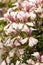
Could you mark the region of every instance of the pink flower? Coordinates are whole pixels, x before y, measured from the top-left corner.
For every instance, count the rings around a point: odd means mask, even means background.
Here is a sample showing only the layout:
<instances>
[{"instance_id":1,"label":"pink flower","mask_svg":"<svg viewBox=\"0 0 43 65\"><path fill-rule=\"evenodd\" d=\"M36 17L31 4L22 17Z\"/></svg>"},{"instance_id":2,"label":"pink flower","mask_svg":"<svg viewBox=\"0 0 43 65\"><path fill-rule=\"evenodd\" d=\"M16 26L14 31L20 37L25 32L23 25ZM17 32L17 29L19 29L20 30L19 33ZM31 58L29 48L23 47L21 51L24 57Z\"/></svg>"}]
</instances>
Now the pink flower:
<instances>
[{"instance_id":1,"label":"pink flower","mask_svg":"<svg viewBox=\"0 0 43 65\"><path fill-rule=\"evenodd\" d=\"M40 4L42 0L36 0L36 4Z\"/></svg>"},{"instance_id":2,"label":"pink flower","mask_svg":"<svg viewBox=\"0 0 43 65\"><path fill-rule=\"evenodd\" d=\"M21 4L19 2L18 7L18 9L21 10L22 8Z\"/></svg>"},{"instance_id":3,"label":"pink flower","mask_svg":"<svg viewBox=\"0 0 43 65\"><path fill-rule=\"evenodd\" d=\"M9 14L7 15L6 13L4 16L5 20L7 20L11 22L17 21L16 20L16 18L14 18Z\"/></svg>"},{"instance_id":4,"label":"pink flower","mask_svg":"<svg viewBox=\"0 0 43 65\"><path fill-rule=\"evenodd\" d=\"M27 22L28 17L26 13L22 11L19 11L17 15L17 19L20 21Z\"/></svg>"},{"instance_id":5,"label":"pink flower","mask_svg":"<svg viewBox=\"0 0 43 65\"><path fill-rule=\"evenodd\" d=\"M38 43L38 40L32 37L30 37L29 40L29 46L32 47Z\"/></svg>"},{"instance_id":6,"label":"pink flower","mask_svg":"<svg viewBox=\"0 0 43 65\"><path fill-rule=\"evenodd\" d=\"M43 54L41 57L41 62L43 62Z\"/></svg>"},{"instance_id":7,"label":"pink flower","mask_svg":"<svg viewBox=\"0 0 43 65\"><path fill-rule=\"evenodd\" d=\"M17 20L16 16L17 14L17 12L9 12L11 13L7 12L8 13L4 14L5 21L6 20L10 21L8 22L13 22Z\"/></svg>"},{"instance_id":8,"label":"pink flower","mask_svg":"<svg viewBox=\"0 0 43 65\"><path fill-rule=\"evenodd\" d=\"M20 45L20 43L16 40L13 45L15 47L21 46Z\"/></svg>"},{"instance_id":9,"label":"pink flower","mask_svg":"<svg viewBox=\"0 0 43 65\"><path fill-rule=\"evenodd\" d=\"M13 10L14 9L10 8L8 9L8 13L12 12Z\"/></svg>"},{"instance_id":10,"label":"pink flower","mask_svg":"<svg viewBox=\"0 0 43 65\"><path fill-rule=\"evenodd\" d=\"M33 31L37 29L32 28L31 27L27 33L27 36L30 37L32 32ZM30 24L30 26L31 26L31 25Z\"/></svg>"},{"instance_id":11,"label":"pink flower","mask_svg":"<svg viewBox=\"0 0 43 65\"><path fill-rule=\"evenodd\" d=\"M28 13L31 7L28 3L26 6L26 10Z\"/></svg>"},{"instance_id":12,"label":"pink flower","mask_svg":"<svg viewBox=\"0 0 43 65\"><path fill-rule=\"evenodd\" d=\"M32 32L32 31L31 27L28 33L28 37L30 37Z\"/></svg>"},{"instance_id":13,"label":"pink flower","mask_svg":"<svg viewBox=\"0 0 43 65\"><path fill-rule=\"evenodd\" d=\"M35 53L31 55L33 56L38 60L40 60L40 54L37 52L33 52Z\"/></svg>"},{"instance_id":14,"label":"pink flower","mask_svg":"<svg viewBox=\"0 0 43 65\"><path fill-rule=\"evenodd\" d=\"M35 52L31 55L34 56L38 61L43 62L43 55L40 56L39 52Z\"/></svg>"},{"instance_id":15,"label":"pink flower","mask_svg":"<svg viewBox=\"0 0 43 65\"><path fill-rule=\"evenodd\" d=\"M15 19L10 15L9 14L8 19L12 22L13 22L17 19Z\"/></svg>"},{"instance_id":16,"label":"pink flower","mask_svg":"<svg viewBox=\"0 0 43 65\"><path fill-rule=\"evenodd\" d=\"M24 23L26 23L28 18L26 16L24 17L23 18Z\"/></svg>"},{"instance_id":17,"label":"pink flower","mask_svg":"<svg viewBox=\"0 0 43 65\"><path fill-rule=\"evenodd\" d=\"M27 33L29 32L29 29L25 24L22 30L23 31Z\"/></svg>"},{"instance_id":18,"label":"pink flower","mask_svg":"<svg viewBox=\"0 0 43 65\"><path fill-rule=\"evenodd\" d=\"M30 65L35 65L35 63L32 59L28 59L30 60L27 60L27 63Z\"/></svg>"}]
</instances>

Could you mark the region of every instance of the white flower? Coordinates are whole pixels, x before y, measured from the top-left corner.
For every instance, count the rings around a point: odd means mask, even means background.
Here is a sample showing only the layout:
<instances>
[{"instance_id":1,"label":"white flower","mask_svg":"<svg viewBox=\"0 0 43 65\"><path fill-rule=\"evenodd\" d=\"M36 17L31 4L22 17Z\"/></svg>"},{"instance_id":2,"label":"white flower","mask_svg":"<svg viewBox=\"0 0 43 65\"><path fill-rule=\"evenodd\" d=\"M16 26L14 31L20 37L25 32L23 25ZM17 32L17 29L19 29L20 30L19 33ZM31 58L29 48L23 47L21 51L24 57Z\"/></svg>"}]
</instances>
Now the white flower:
<instances>
[{"instance_id":1,"label":"white flower","mask_svg":"<svg viewBox=\"0 0 43 65\"><path fill-rule=\"evenodd\" d=\"M43 54L41 57L41 62L43 62Z\"/></svg>"},{"instance_id":2,"label":"white flower","mask_svg":"<svg viewBox=\"0 0 43 65\"><path fill-rule=\"evenodd\" d=\"M21 24L20 22L18 26L18 23L13 23L12 26L15 30L21 30L23 26L22 22Z\"/></svg>"},{"instance_id":3,"label":"white flower","mask_svg":"<svg viewBox=\"0 0 43 65\"><path fill-rule=\"evenodd\" d=\"M31 22L25 23L29 26L33 26L35 25Z\"/></svg>"},{"instance_id":4,"label":"white flower","mask_svg":"<svg viewBox=\"0 0 43 65\"><path fill-rule=\"evenodd\" d=\"M24 38L26 39L22 39L19 41L23 44L25 44L27 42L28 38Z\"/></svg>"},{"instance_id":5,"label":"white flower","mask_svg":"<svg viewBox=\"0 0 43 65\"><path fill-rule=\"evenodd\" d=\"M33 31L38 30L31 27L29 28Z\"/></svg>"},{"instance_id":6,"label":"white flower","mask_svg":"<svg viewBox=\"0 0 43 65\"><path fill-rule=\"evenodd\" d=\"M4 30L7 35L8 35L8 34L10 30L7 28L11 25L9 23L8 25L4 27ZM9 31L8 32L8 30L9 30Z\"/></svg>"},{"instance_id":7,"label":"white flower","mask_svg":"<svg viewBox=\"0 0 43 65\"><path fill-rule=\"evenodd\" d=\"M16 19L17 13L18 12L11 12L10 15L15 19Z\"/></svg>"},{"instance_id":8,"label":"white flower","mask_svg":"<svg viewBox=\"0 0 43 65\"><path fill-rule=\"evenodd\" d=\"M26 26L28 25L24 25L23 29L21 30L27 33L28 31L29 33L29 28Z\"/></svg>"},{"instance_id":9,"label":"white flower","mask_svg":"<svg viewBox=\"0 0 43 65\"><path fill-rule=\"evenodd\" d=\"M13 10L17 9L19 4L18 3L17 1L16 3L11 4L15 7L12 7L12 11Z\"/></svg>"},{"instance_id":10,"label":"white flower","mask_svg":"<svg viewBox=\"0 0 43 65\"><path fill-rule=\"evenodd\" d=\"M30 2L35 3L36 3L36 0L29 0Z\"/></svg>"},{"instance_id":11,"label":"white flower","mask_svg":"<svg viewBox=\"0 0 43 65\"><path fill-rule=\"evenodd\" d=\"M10 21L8 22L12 22L16 21L16 16L17 12L9 12L11 13L7 12L8 13L4 14L4 19Z\"/></svg>"},{"instance_id":12,"label":"white flower","mask_svg":"<svg viewBox=\"0 0 43 65\"><path fill-rule=\"evenodd\" d=\"M35 52L31 55L34 56L38 61L43 62L43 55L40 56L39 52Z\"/></svg>"},{"instance_id":13,"label":"white flower","mask_svg":"<svg viewBox=\"0 0 43 65\"><path fill-rule=\"evenodd\" d=\"M12 45L11 38L8 38L8 39L3 42L5 42L4 46L12 47Z\"/></svg>"},{"instance_id":14,"label":"white flower","mask_svg":"<svg viewBox=\"0 0 43 65\"><path fill-rule=\"evenodd\" d=\"M12 8L9 8L7 12L8 13L12 12Z\"/></svg>"},{"instance_id":15,"label":"white flower","mask_svg":"<svg viewBox=\"0 0 43 65\"><path fill-rule=\"evenodd\" d=\"M10 20L8 18L9 14L8 11L5 15L4 13L4 19L6 20Z\"/></svg>"},{"instance_id":16,"label":"white flower","mask_svg":"<svg viewBox=\"0 0 43 65\"><path fill-rule=\"evenodd\" d=\"M40 4L42 0L28 0L34 4Z\"/></svg>"},{"instance_id":17,"label":"white flower","mask_svg":"<svg viewBox=\"0 0 43 65\"><path fill-rule=\"evenodd\" d=\"M38 40L32 37L30 37L29 40L29 46L31 47L37 44L38 42Z\"/></svg>"},{"instance_id":18,"label":"white flower","mask_svg":"<svg viewBox=\"0 0 43 65\"><path fill-rule=\"evenodd\" d=\"M19 65L20 63L21 62L17 60L15 65Z\"/></svg>"},{"instance_id":19,"label":"white flower","mask_svg":"<svg viewBox=\"0 0 43 65\"><path fill-rule=\"evenodd\" d=\"M41 0L36 0L36 3L37 5L41 3L43 1Z\"/></svg>"},{"instance_id":20,"label":"white flower","mask_svg":"<svg viewBox=\"0 0 43 65\"><path fill-rule=\"evenodd\" d=\"M11 8L14 10L18 8L18 5L16 5L16 7ZM14 4L13 3L13 5L14 5Z\"/></svg>"},{"instance_id":21,"label":"white flower","mask_svg":"<svg viewBox=\"0 0 43 65\"><path fill-rule=\"evenodd\" d=\"M4 30L7 35L12 32L15 32L16 35L16 31L13 29L12 25L14 24L8 24L8 25L4 27Z\"/></svg>"},{"instance_id":22,"label":"white flower","mask_svg":"<svg viewBox=\"0 0 43 65\"><path fill-rule=\"evenodd\" d=\"M22 23L19 23L18 27L20 31L22 29L23 25Z\"/></svg>"},{"instance_id":23,"label":"white flower","mask_svg":"<svg viewBox=\"0 0 43 65\"><path fill-rule=\"evenodd\" d=\"M21 45L16 39L13 45L16 46L20 46Z\"/></svg>"},{"instance_id":24,"label":"white flower","mask_svg":"<svg viewBox=\"0 0 43 65\"><path fill-rule=\"evenodd\" d=\"M8 25L4 27L4 32L10 25L9 23Z\"/></svg>"},{"instance_id":25,"label":"white flower","mask_svg":"<svg viewBox=\"0 0 43 65\"><path fill-rule=\"evenodd\" d=\"M14 3L12 5L18 6L18 2ZM14 8L13 6L12 9Z\"/></svg>"},{"instance_id":26,"label":"white flower","mask_svg":"<svg viewBox=\"0 0 43 65\"><path fill-rule=\"evenodd\" d=\"M30 7L31 6L35 6L35 2L34 4L31 2L29 2Z\"/></svg>"},{"instance_id":27,"label":"white flower","mask_svg":"<svg viewBox=\"0 0 43 65\"><path fill-rule=\"evenodd\" d=\"M22 48L24 49L19 49L18 51L20 55L24 54L24 50L26 49Z\"/></svg>"},{"instance_id":28,"label":"white flower","mask_svg":"<svg viewBox=\"0 0 43 65\"><path fill-rule=\"evenodd\" d=\"M23 4L21 4L24 9L26 6L29 2L25 0L23 0L25 1L21 3Z\"/></svg>"},{"instance_id":29,"label":"white flower","mask_svg":"<svg viewBox=\"0 0 43 65\"><path fill-rule=\"evenodd\" d=\"M41 13L42 12L42 8L40 7L38 8L35 10L33 10L37 13Z\"/></svg>"},{"instance_id":30,"label":"white flower","mask_svg":"<svg viewBox=\"0 0 43 65\"><path fill-rule=\"evenodd\" d=\"M18 28L18 24L17 23L13 23L12 26L16 31Z\"/></svg>"},{"instance_id":31,"label":"white flower","mask_svg":"<svg viewBox=\"0 0 43 65\"><path fill-rule=\"evenodd\" d=\"M30 19L33 20L36 18L36 14L34 12L30 12L29 15L30 15Z\"/></svg>"},{"instance_id":32,"label":"white flower","mask_svg":"<svg viewBox=\"0 0 43 65\"><path fill-rule=\"evenodd\" d=\"M22 6L25 7L29 2L25 0L24 1L23 3L22 1Z\"/></svg>"},{"instance_id":33,"label":"white flower","mask_svg":"<svg viewBox=\"0 0 43 65\"><path fill-rule=\"evenodd\" d=\"M21 22L23 19L24 16L25 18L25 13L23 11L19 11L17 15L17 17Z\"/></svg>"},{"instance_id":34,"label":"white flower","mask_svg":"<svg viewBox=\"0 0 43 65\"><path fill-rule=\"evenodd\" d=\"M20 48L22 49L17 49L16 53L18 57L22 60L23 60L23 55L25 51L25 48Z\"/></svg>"},{"instance_id":35,"label":"white flower","mask_svg":"<svg viewBox=\"0 0 43 65\"><path fill-rule=\"evenodd\" d=\"M13 57L15 52L16 48L12 49L9 53L9 56L12 57Z\"/></svg>"},{"instance_id":36,"label":"white flower","mask_svg":"<svg viewBox=\"0 0 43 65\"><path fill-rule=\"evenodd\" d=\"M35 65L34 61L32 59L28 59L30 60L27 60L27 63L31 65L31 64L34 65Z\"/></svg>"},{"instance_id":37,"label":"white flower","mask_svg":"<svg viewBox=\"0 0 43 65\"><path fill-rule=\"evenodd\" d=\"M28 16L26 15L28 14L23 11L19 11L17 15L17 19L20 21L25 22L27 22Z\"/></svg>"},{"instance_id":38,"label":"white flower","mask_svg":"<svg viewBox=\"0 0 43 65\"><path fill-rule=\"evenodd\" d=\"M9 55L6 59L6 60L9 65L10 61Z\"/></svg>"},{"instance_id":39,"label":"white flower","mask_svg":"<svg viewBox=\"0 0 43 65\"><path fill-rule=\"evenodd\" d=\"M25 13L25 14L27 18L27 20L30 16L28 12Z\"/></svg>"},{"instance_id":40,"label":"white flower","mask_svg":"<svg viewBox=\"0 0 43 65\"><path fill-rule=\"evenodd\" d=\"M0 64L2 65L6 65L5 61L4 61Z\"/></svg>"},{"instance_id":41,"label":"white flower","mask_svg":"<svg viewBox=\"0 0 43 65\"><path fill-rule=\"evenodd\" d=\"M22 7L23 11L25 11L29 12L32 6L34 6L34 4L33 3L26 0L23 0L25 1L21 3L23 4L21 4L23 8Z\"/></svg>"},{"instance_id":42,"label":"white flower","mask_svg":"<svg viewBox=\"0 0 43 65\"><path fill-rule=\"evenodd\" d=\"M35 52L31 55L35 57L36 57L37 60L40 60L40 56L39 52Z\"/></svg>"}]
</instances>

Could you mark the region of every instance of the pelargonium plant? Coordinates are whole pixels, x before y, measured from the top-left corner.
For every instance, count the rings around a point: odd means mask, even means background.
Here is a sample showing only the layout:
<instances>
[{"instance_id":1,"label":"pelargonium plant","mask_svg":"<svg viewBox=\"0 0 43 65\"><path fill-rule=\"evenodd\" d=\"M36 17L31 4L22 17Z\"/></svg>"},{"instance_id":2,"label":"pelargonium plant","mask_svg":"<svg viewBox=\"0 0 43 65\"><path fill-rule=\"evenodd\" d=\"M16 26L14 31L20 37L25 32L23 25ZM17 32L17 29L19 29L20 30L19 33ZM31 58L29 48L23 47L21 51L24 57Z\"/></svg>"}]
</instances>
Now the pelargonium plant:
<instances>
[{"instance_id":1,"label":"pelargonium plant","mask_svg":"<svg viewBox=\"0 0 43 65\"><path fill-rule=\"evenodd\" d=\"M8 9L7 11L8 12L4 14L3 18L0 18L0 65L43 65L43 1L41 0L17 0L16 2L12 4L13 6L13 7Z\"/></svg>"}]
</instances>

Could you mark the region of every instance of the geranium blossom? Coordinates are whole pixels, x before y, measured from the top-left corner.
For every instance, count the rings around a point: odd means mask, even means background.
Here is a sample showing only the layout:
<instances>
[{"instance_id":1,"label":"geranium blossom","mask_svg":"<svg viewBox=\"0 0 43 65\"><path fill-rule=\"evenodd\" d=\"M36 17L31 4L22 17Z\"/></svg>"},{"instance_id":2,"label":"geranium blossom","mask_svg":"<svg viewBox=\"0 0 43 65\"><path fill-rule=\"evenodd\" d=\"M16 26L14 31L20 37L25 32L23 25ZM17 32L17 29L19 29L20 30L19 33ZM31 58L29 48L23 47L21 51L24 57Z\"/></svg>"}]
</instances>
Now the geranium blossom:
<instances>
[{"instance_id":1,"label":"geranium blossom","mask_svg":"<svg viewBox=\"0 0 43 65\"><path fill-rule=\"evenodd\" d=\"M30 0L28 1L32 2L36 4L40 4L42 0Z\"/></svg>"},{"instance_id":2,"label":"geranium blossom","mask_svg":"<svg viewBox=\"0 0 43 65\"><path fill-rule=\"evenodd\" d=\"M40 52L33 52L35 53L31 55L35 57L35 58L41 62L43 62L43 54L41 57L39 53Z\"/></svg>"},{"instance_id":3,"label":"geranium blossom","mask_svg":"<svg viewBox=\"0 0 43 65\"><path fill-rule=\"evenodd\" d=\"M31 59L29 59L28 61L27 59L27 63L30 65L35 65L34 61Z\"/></svg>"},{"instance_id":4,"label":"geranium blossom","mask_svg":"<svg viewBox=\"0 0 43 65\"><path fill-rule=\"evenodd\" d=\"M43 44L42 46L43 42L42 43L43 39L43 27L42 29L43 25L42 21L43 19L43 4L42 0L18 0L14 3L10 3L14 6L13 7L8 9L7 12L8 13L5 13L3 18L0 18L0 65L43 65Z\"/></svg>"}]
</instances>

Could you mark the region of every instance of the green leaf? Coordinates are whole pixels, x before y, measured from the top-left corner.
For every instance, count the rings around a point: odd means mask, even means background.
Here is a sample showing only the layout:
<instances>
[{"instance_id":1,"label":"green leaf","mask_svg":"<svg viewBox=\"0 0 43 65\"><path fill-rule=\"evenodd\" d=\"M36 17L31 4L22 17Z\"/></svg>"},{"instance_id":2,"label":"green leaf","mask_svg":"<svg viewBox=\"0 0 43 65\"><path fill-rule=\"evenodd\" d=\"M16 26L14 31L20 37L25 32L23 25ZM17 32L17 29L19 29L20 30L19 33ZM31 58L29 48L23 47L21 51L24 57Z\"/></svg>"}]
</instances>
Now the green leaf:
<instances>
[{"instance_id":1,"label":"green leaf","mask_svg":"<svg viewBox=\"0 0 43 65\"><path fill-rule=\"evenodd\" d=\"M20 32L20 36L24 38L28 37L26 36L28 35L24 32Z\"/></svg>"}]
</instances>

